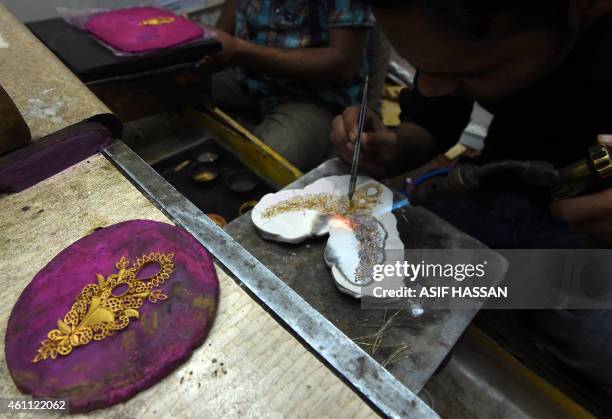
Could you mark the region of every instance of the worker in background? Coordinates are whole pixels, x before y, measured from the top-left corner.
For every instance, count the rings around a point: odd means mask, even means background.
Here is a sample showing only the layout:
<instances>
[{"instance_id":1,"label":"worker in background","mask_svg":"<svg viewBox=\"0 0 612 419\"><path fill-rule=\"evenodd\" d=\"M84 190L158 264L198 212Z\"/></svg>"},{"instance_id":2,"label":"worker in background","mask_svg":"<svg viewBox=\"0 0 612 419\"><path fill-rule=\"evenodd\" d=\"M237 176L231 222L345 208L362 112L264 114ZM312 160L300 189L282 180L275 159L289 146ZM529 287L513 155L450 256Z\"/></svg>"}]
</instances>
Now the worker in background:
<instances>
[{"instance_id":1,"label":"worker in background","mask_svg":"<svg viewBox=\"0 0 612 419\"><path fill-rule=\"evenodd\" d=\"M230 67L213 77L212 94L214 103L221 108L241 115L249 114L255 135L301 170L308 170L321 162L329 148L330 127L333 116L346 107L359 102L367 65L365 54L368 30L374 23L368 7L358 0L305 0L283 1L261 0L227 0L217 25L217 38L223 45L222 51L210 59L214 64Z\"/></svg>"},{"instance_id":2,"label":"worker in background","mask_svg":"<svg viewBox=\"0 0 612 419\"><path fill-rule=\"evenodd\" d=\"M475 101L494 115L479 163L509 159L549 161L559 168L580 159L601 134L612 133L612 0L411 0L373 0L373 12L397 52L418 69L414 89L401 94L402 124L396 129L387 129L373 112L369 114L363 140L361 168L381 177L390 176L419 166L456 144L469 119ZM493 248L593 248L612 243L612 189L545 205L538 205L528 198L516 181L498 185L498 190L481 191L449 200L441 197L430 209L456 226ZM561 361L579 371L606 389L612 389L612 313L608 311L537 310L529 313L513 312L539 344ZM352 157L357 130L357 108L351 106L333 121L332 140L340 156L349 162ZM600 141L612 143L610 136L600 136Z\"/></svg>"}]
</instances>

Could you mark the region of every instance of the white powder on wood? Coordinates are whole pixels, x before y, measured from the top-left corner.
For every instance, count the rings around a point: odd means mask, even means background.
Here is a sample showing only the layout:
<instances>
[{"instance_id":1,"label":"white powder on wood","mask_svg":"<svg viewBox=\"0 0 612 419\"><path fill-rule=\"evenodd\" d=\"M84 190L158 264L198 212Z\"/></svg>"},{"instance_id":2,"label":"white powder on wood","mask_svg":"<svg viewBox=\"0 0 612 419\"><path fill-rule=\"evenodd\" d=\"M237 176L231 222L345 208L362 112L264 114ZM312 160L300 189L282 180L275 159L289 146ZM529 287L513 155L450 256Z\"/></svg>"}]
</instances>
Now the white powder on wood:
<instances>
[{"instance_id":1,"label":"white powder on wood","mask_svg":"<svg viewBox=\"0 0 612 419\"><path fill-rule=\"evenodd\" d=\"M0 48L6 49L10 47L9 43L5 41L1 33L0 36Z\"/></svg>"}]
</instances>

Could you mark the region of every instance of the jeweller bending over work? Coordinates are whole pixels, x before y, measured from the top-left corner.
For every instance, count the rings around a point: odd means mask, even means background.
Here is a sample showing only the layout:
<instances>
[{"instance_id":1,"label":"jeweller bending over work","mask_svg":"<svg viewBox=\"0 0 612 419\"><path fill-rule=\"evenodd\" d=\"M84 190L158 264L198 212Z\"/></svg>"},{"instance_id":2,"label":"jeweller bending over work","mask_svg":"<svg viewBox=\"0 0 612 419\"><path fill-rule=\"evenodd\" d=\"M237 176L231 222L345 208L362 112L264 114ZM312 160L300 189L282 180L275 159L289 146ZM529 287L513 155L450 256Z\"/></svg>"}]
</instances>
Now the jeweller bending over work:
<instances>
[{"instance_id":1,"label":"jeweller bending over work","mask_svg":"<svg viewBox=\"0 0 612 419\"><path fill-rule=\"evenodd\" d=\"M482 155L472 163L479 166L507 161L545 161L559 168L582 158L585 151L598 141L612 149L612 122L609 103L612 96L612 0L559 0L482 2L470 0L424 0L420 1L372 0L374 14L398 54L418 68L413 90L403 90L400 99L402 123L395 129L388 129L372 111L368 115L362 141L360 168L380 177L392 176L420 166L455 144L469 121L475 102L494 115ZM609 247L612 243L612 187L551 203L528 183L543 179L532 176L523 180L515 171L464 195L440 195L426 207L455 226L493 248L502 249L588 249ZM493 310L480 314L480 319L494 326L507 340L532 345L532 353L544 352L612 394L612 310ZM350 163L357 134L358 109L353 106L334 119L332 138L338 154ZM597 288L585 282L583 286L594 300L608 294L610 288ZM590 277L594 283L607 285L610 274ZM611 272L609 266L598 267L598 272Z\"/></svg>"}]
</instances>

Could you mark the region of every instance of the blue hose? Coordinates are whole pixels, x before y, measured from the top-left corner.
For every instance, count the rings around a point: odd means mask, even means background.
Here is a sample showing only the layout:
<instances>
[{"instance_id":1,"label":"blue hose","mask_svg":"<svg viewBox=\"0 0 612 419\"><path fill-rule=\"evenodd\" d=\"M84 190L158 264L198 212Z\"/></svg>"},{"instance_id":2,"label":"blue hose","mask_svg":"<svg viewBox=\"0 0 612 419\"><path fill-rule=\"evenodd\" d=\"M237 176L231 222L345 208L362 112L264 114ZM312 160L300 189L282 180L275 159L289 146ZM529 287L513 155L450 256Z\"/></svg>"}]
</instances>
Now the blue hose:
<instances>
[{"instance_id":1,"label":"blue hose","mask_svg":"<svg viewBox=\"0 0 612 419\"><path fill-rule=\"evenodd\" d=\"M415 180L413 182L413 186L416 187L420 185L426 181L434 177L446 175L450 172L451 168L438 168L440 169L435 169L419 177Z\"/></svg>"}]
</instances>

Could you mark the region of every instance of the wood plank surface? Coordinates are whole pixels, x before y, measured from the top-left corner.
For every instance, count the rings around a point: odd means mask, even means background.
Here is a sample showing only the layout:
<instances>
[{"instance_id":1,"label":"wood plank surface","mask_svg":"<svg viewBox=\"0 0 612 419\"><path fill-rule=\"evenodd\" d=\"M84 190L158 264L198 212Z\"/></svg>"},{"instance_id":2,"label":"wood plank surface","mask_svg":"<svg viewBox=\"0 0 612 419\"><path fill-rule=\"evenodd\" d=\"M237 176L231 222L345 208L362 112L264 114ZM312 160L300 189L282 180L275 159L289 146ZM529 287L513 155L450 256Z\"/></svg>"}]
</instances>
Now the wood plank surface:
<instances>
[{"instance_id":1,"label":"wood plank surface","mask_svg":"<svg viewBox=\"0 0 612 419\"><path fill-rule=\"evenodd\" d=\"M163 416L184 418L216 417L305 417L327 418L376 416L370 407L279 324L225 273L218 268L221 290L220 305L214 326L204 345L196 350L191 358L163 381L122 404L87 415L102 418ZM4 356L4 335L10 311L21 292L38 271L65 247L97 228L132 219L146 219L168 222L167 218L142 195L102 156L96 155L20 193L0 197L0 329L2 340L0 371L0 394L3 398L20 396L9 375Z\"/></svg>"},{"instance_id":2,"label":"wood plank surface","mask_svg":"<svg viewBox=\"0 0 612 419\"><path fill-rule=\"evenodd\" d=\"M34 140L98 114L110 113L109 109L48 49L0 3L0 84L7 92L19 110L29 127Z\"/></svg>"}]
</instances>

